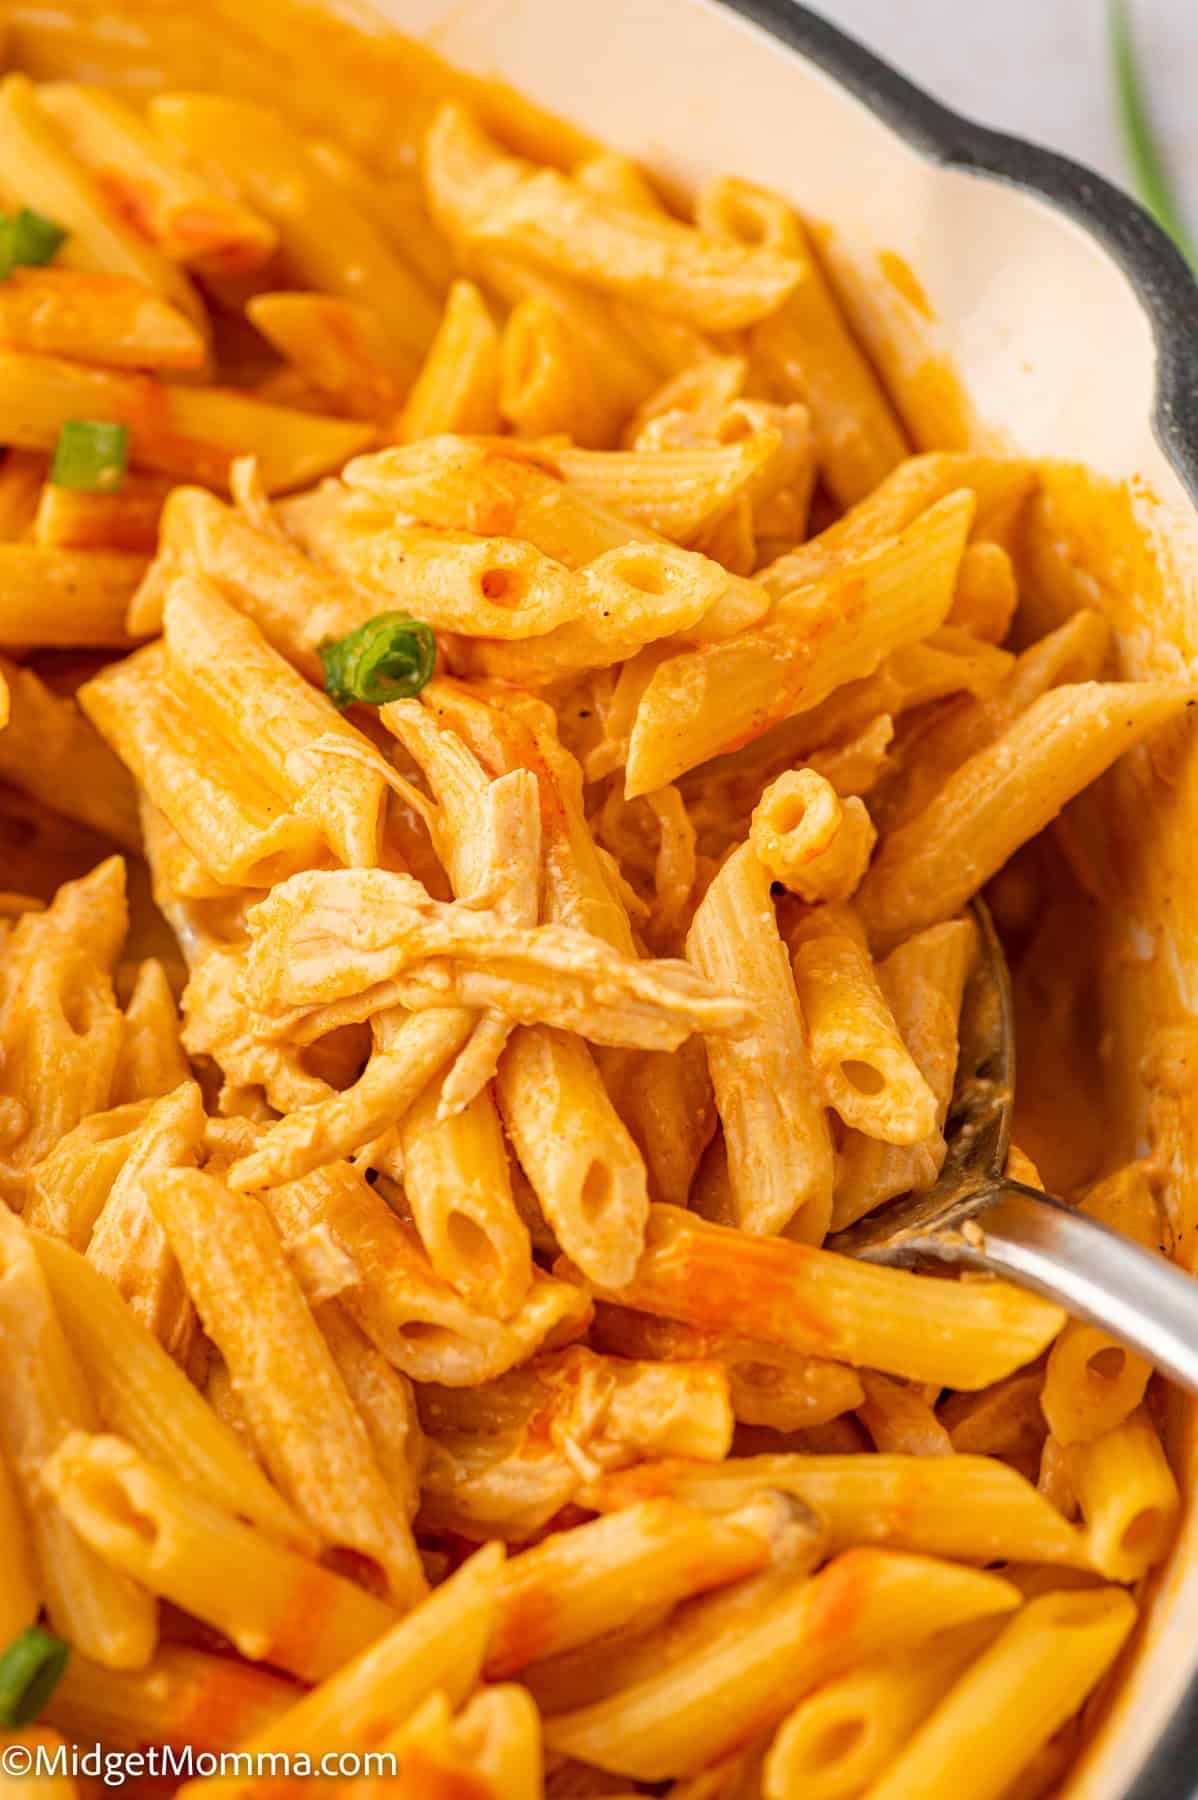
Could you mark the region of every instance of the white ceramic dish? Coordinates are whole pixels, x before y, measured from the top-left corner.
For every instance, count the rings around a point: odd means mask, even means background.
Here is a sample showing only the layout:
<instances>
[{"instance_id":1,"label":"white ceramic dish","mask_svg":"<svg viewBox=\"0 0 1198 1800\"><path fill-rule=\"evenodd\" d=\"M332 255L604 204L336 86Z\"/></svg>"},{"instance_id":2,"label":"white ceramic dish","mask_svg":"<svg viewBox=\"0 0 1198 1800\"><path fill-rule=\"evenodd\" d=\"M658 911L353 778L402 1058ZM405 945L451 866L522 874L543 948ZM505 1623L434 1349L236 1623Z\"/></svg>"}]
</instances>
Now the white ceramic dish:
<instances>
[{"instance_id":1,"label":"white ceramic dish","mask_svg":"<svg viewBox=\"0 0 1198 1800\"><path fill-rule=\"evenodd\" d=\"M372 0L298 0L367 23L381 14L468 71L502 79L683 186L712 173L735 173L786 192L811 220L831 227L822 244L857 328L881 368L917 443L924 447L996 439L1034 456L1082 460L1125 489L1110 511L1134 520L1160 571L1127 558L1126 536L1090 521L1073 570L1081 593L1111 611L1128 673L1198 664L1198 292L1180 257L1141 210L1097 177L1056 156L958 119L814 14L785 0ZM1198 1243L1198 806L1198 753L1104 784L1108 834L1125 864L1104 932L1112 1149L1127 1156L1153 1146L1171 1170L1169 1205L1183 1254ZM16 22L15 45L44 73L58 72L57 8L85 24L87 71L137 86L152 79L220 87L230 80L365 148L383 141L403 97L390 94L372 49L343 60L281 17L284 7L195 0L0 0ZM1198 1790L1198 1520L1194 1415L1177 1414L1173 1446L1189 1495L1185 1526L1116 1695L1064 1790L1067 1800L1189 1800ZM1123 559L1117 584L1103 585L1114 556Z\"/></svg>"}]
</instances>

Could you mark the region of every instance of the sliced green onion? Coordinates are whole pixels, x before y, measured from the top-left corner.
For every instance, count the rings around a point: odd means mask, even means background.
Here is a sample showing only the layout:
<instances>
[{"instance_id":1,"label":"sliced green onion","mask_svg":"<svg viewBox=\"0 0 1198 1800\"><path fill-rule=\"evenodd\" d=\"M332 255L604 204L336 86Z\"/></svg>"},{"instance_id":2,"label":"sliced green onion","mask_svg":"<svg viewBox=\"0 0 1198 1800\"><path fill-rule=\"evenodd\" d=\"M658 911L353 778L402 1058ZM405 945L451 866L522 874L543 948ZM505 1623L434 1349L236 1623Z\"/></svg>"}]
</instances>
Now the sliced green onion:
<instances>
[{"instance_id":1,"label":"sliced green onion","mask_svg":"<svg viewBox=\"0 0 1198 1800\"><path fill-rule=\"evenodd\" d=\"M383 612L339 640L326 639L317 647L324 670L326 692L340 711L356 701L376 706L418 694L432 676L436 651L435 635L427 624L400 612Z\"/></svg>"},{"instance_id":2,"label":"sliced green onion","mask_svg":"<svg viewBox=\"0 0 1198 1800\"><path fill-rule=\"evenodd\" d=\"M15 263L26 266L43 266L51 260L68 235L65 229L49 218L29 208L22 208L10 221Z\"/></svg>"},{"instance_id":3,"label":"sliced green onion","mask_svg":"<svg viewBox=\"0 0 1198 1800\"><path fill-rule=\"evenodd\" d=\"M1198 269L1198 255L1183 223L1149 115L1132 39L1127 0L1110 0L1109 22L1111 50L1121 126L1137 192L1142 203L1174 241L1191 264Z\"/></svg>"},{"instance_id":4,"label":"sliced green onion","mask_svg":"<svg viewBox=\"0 0 1198 1800\"><path fill-rule=\"evenodd\" d=\"M50 471L50 481L59 487L111 494L120 487L127 467L129 443L127 426L117 423L89 420L68 420L61 428Z\"/></svg>"},{"instance_id":5,"label":"sliced green onion","mask_svg":"<svg viewBox=\"0 0 1198 1800\"><path fill-rule=\"evenodd\" d=\"M18 1727L36 1719L61 1679L69 1659L69 1647L64 1641L39 1627L30 1627L13 1640L0 1656L0 1724L6 1728Z\"/></svg>"},{"instance_id":6,"label":"sliced green onion","mask_svg":"<svg viewBox=\"0 0 1198 1800\"><path fill-rule=\"evenodd\" d=\"M68 234L52 220L26 207L14 215L0 214L0 280L6 279L16 266L42 266L50 261Z\"/></svg>"}]
</instances>

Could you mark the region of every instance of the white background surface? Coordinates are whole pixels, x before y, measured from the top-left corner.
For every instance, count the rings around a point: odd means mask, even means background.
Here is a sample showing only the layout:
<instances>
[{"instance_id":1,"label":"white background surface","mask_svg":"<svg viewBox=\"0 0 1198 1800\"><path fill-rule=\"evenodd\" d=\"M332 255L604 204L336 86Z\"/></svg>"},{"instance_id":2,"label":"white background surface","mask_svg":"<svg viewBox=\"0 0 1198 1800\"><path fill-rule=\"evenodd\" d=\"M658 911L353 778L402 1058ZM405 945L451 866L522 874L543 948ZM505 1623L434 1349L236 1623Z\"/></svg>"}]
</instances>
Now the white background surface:
<instances>
[{"instance_id":1,"label":"white background surface","mask_svg":"<svg viewBox=\"0 0 1198 1800\"><path fill-rule=\"evenodd\" d=\"M1117 126L1107 40L1105 0L807 0L814 9L879 52L896 67L958 111L1070 155L1127 187L1130 180ZM1178 197L1192 230L1198 235L1198 0L1128 0L1140 66Z\"/></svg>"}]
</instances>

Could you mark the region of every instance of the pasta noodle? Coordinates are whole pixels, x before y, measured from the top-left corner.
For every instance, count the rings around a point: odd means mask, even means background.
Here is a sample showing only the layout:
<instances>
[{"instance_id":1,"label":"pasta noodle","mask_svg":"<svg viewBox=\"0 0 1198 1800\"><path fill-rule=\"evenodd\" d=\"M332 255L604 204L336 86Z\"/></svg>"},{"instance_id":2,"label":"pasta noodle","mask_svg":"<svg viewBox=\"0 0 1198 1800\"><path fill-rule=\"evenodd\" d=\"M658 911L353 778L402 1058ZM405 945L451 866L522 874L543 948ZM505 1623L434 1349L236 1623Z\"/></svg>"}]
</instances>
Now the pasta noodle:
<instances>
[{"instance_id":1,"label":"pasta noodle","mask_svg":"<svg viewBox=\"0 0 1198 1800\"><path fill-rule=\"evenodd\" d=\"M975 896L984 891L1011 953L1021 1078L1016 1131L1072 1205L1158 1253L1186 1243L1184 1110L1193 1048L1179 1014L1135 1048L1182 963L1132 888L1150 875L1159 912L1185 871L1157 827L1183 800L1189 664L1139 628L1165 577L1118 525L1132 501L1103 487L1065 528L1061 468L991 448L911 448L872 353L882 312L828 231L769 189L706 169L695 194L391 33L278 0L247 24L222 3L201 44L162 8L17 7L0 92L0 839L0 1702L6 1746L236 1753L212 1775L149 1780L182 1800L297 1800L301 1757L392 1757L330 1777L360 1800L779 1800L1032 1800L1067 1783L1105 1679L1183 1528L1174 1413L1145 1358L1034 1293L976 1273L918 1272L844 1255L834 1234L951 1174L969 1152L958 1078L978 1056ZM4 1777L0 1799L77 1800L83 1775ZM1007 1173L1038 1187L1035 1165L1012 1145Z\"/></svg>"},{"instance_id":2,"label":"pasta noodle","mask_svg":"<svg viewBox=\"0 0 1198 1800\"><path fill-rule=\"evenodd\" d=\"M814 1084L801 1007L777 928L766 875L750 846L744 846L724 865L696 914L688 940L689 955L710 979L736 985L753 1001L759 1027L752 1037L708 1040L708 1058L729 1159L729 1176L737 1221L744 1229L769 1234L798 1219L798 1228L806 1242L821 1242L830 1216L833 1169L831 1139Z\"/></svg>"}]
</instances>

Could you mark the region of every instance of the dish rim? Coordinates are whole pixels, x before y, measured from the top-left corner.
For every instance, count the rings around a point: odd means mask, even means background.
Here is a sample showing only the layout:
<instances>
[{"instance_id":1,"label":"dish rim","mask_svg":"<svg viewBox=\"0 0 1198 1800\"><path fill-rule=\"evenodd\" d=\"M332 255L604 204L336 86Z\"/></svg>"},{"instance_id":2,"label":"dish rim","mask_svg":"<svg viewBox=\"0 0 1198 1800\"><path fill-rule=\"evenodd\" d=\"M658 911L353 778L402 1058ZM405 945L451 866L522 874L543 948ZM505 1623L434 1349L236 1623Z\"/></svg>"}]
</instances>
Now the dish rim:
<instances>
[{"instance_id":1,"label":"dish rim","mask_svg":"<svg viewBox=\"0 0 1198 1800\"><path fill-rule=\"evenodd\" d=\"M932 162L973 171L1041 197L1088 232L1126 276L1150 322L1157 357L1151 423L1158 445L1193 504L1198 508L1198 283L1178 248L1138 202L1099 174L1061 154L967 118L942 103L848 33L798 0L711 0L714 4L747 20L814 63ZM1158 1789L1150 1795L1129 1794L1128 1800L1165 1800Z\"/></svg>"},{"instance_id":2,"label":"dish rim","mask_svg":"<svg viewBox=\"0 0 1198 1800\"><path fill-rule=\"evenodd\" d=\"M1125 275L1150 321L1157 358L1151 422L1156 441L1192 502L1198 507L1198 285L1183 256L1153 218L1132 198L1103 177L1063 155L1013 135L976 123L947 107L845 31L797 0L715 0L716 4L748 20L823 70L919 151L941 165L967 169L1038 195L1089 232ZM1198 1766L1198 1668L1197 1664L1159 1742L1124 1793L1123 1800L1193 1800L1193 1772Z\"/></svg>"}]
</instances>

